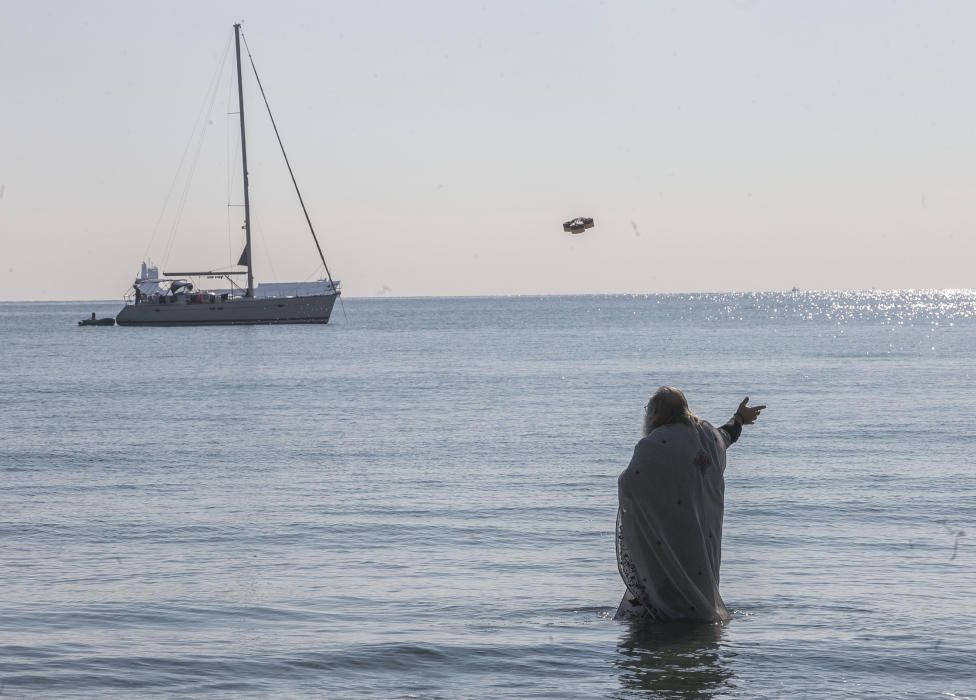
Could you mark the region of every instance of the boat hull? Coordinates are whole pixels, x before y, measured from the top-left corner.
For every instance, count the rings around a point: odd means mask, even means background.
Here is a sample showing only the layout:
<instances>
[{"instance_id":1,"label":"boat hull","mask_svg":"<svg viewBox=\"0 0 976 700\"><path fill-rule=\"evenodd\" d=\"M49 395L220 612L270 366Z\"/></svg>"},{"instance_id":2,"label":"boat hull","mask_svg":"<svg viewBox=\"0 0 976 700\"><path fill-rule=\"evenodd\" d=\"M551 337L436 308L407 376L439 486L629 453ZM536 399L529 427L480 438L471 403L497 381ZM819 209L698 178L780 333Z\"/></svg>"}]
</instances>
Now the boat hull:
<instances>
[{"instance_id":1,"label":"boat hull","mask_svg":"<svg viewBox=\"0 0 976 700\"><path fill-rule=\"evenodd\" d=\"M147 303L127 305L117 316L116 320L119 326L196 326L229 325L296 324L327 324L338 294L274 298L239 298L217 303Z\"/></svg>"}]
</instances>

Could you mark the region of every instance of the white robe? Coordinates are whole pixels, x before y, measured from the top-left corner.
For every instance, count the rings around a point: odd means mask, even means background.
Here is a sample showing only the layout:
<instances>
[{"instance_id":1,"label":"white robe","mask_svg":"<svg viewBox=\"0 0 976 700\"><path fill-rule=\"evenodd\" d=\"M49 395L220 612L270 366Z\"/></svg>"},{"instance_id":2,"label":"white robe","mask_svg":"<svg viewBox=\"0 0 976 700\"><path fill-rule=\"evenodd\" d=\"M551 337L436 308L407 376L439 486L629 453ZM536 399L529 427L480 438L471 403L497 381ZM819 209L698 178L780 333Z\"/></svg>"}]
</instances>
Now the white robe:
<instances>
[{"instance_id":1,"label":"white robe","mask_svg":"<svg viewBox=\"0 0 976 700\"><path fill-rule=\"evenodd\" d=\"M724 501L724 474L729 436L700 419L695 425L675 424L658 427L637 443L631 463L618 479L617 557L619 570L627 589L616 616L663 620L686 619L708 621L728 620L729 614L719 592L719 579Z\"/></svg>"}]
</instances>

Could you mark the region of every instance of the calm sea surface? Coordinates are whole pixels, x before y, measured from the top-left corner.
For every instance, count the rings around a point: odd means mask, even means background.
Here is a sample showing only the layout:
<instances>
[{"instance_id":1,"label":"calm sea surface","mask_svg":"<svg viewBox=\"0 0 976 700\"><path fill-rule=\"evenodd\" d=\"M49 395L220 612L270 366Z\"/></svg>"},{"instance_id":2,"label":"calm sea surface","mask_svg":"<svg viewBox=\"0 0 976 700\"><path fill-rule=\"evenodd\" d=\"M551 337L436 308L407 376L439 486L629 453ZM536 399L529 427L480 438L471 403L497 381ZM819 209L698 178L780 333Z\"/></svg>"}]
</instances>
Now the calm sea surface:
<instances>
[{"instance_id":1,"label":"calm sea surface","mask_svg":"<svg viewBox=\"0 0 976 700\"><path fill-rule=\"evenodd\" d=\"M975 697L976 678L976 292L870 293L349 300L328 327L78 328L75 322L92 311L112 315L119 304L0 304L0 697L54 697L595 698ZM697 414L724 423L745 394L770 407L729 452L722 591L734 617L725 625L636 626L611 620L623 590L614 561L615 480L630 458L647 395L664 382L683 387Z\"/></svg>"}]
</instances>

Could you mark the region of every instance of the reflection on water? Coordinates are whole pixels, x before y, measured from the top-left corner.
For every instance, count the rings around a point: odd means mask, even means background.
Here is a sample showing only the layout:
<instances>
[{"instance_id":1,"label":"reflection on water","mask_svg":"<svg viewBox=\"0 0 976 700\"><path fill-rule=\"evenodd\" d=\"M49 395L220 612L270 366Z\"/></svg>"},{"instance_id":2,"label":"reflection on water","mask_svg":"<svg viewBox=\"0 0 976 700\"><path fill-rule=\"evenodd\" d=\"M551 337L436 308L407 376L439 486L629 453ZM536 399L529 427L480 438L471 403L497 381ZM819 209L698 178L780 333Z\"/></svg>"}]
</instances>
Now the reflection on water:
<instances>
[{"instance_id":1,"label":"reflection on water","mask_svg":"<svg viewBox=\"0 0 976 700\"><path fill-rule=\"evenodd\" d=\"M623 688L618 698L642 697L694 699L711 698L731 689L733 673L722 661L721 644L725 628L725 624L677 623L647 623L631 622L624 627L625 631L618 645L618 658L616 662Z\"/></svg>"}]
</instances>

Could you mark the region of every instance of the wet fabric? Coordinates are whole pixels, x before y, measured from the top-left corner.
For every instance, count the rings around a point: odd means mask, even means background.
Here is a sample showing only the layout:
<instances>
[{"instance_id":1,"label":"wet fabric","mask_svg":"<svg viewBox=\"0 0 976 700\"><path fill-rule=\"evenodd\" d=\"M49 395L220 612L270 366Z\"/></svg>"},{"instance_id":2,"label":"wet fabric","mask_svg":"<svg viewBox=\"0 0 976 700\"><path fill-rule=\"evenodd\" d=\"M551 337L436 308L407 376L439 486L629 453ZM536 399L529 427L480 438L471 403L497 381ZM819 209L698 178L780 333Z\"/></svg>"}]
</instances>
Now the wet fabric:
<instances>
[{"instance_id":1,"label":"wet fabric","mask_svg":"<svg viewBox=\"0 0 976 700\"><path fill-rule=\"evenodd\" d=\"M727 620L729 615L719 591L726 454L732 436L700 419L695 425L676 424L658 427L637 444L630 464L618 479L619 502L616 537L618 568L627 588L617 616L664 620L686 619L706 621Z\"/></svg>"}]
</instances>

